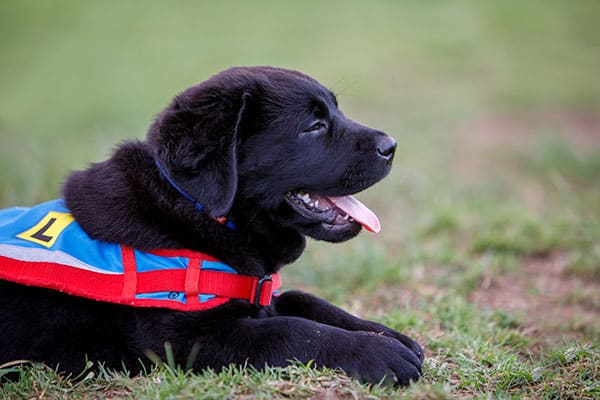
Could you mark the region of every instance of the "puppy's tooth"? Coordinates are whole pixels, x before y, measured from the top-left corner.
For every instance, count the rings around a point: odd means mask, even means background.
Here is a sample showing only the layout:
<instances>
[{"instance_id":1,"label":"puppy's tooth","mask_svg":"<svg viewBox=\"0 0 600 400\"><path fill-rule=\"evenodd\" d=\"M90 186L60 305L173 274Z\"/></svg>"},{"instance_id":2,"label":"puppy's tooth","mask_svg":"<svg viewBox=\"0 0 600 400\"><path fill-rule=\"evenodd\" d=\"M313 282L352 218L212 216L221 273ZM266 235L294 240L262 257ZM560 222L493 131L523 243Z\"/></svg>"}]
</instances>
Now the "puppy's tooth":
<instances>
[{"instance_id":1,"label":"puppy's tooth","mask_svg":"<svg viewBox=\"0 0 600 400\"><path fill-rule=\"evenodd\" d=\"M319 202L317 199L314 203L314 206L317 207L319 206Z\"/></svg>"}]
</instances>

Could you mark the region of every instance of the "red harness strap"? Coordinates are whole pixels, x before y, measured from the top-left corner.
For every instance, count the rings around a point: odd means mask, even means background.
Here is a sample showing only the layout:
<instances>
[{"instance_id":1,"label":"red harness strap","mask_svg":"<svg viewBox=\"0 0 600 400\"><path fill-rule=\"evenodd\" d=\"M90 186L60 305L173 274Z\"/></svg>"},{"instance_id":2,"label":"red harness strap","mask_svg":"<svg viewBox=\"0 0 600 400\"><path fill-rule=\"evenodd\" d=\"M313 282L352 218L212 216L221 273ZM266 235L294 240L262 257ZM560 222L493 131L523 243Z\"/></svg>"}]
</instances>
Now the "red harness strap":
<instances>
[{"instance_id":1,"label":"red harness strap","mask_svg":"<svg viewBox=\"0 0 600 400\"><path fill-rule=\"evenodd\" d=\"M207 259L212 260L210 256L192 251L168 250L159 250L151 251L152 254L167 256L175 254L180 256L184 255L189 258L187 269L176 269L136 272L134 249L121 245L124 268L123 294L125 299L129 299L132 305L145 306L151 306L158 301L164 304L163 300L135 298L136 294L168 291L173 292L184 292L186 296L185 309L206 309L199 299L200 294L216 295L215 299L209 300L212 309L216 303L221 304L231 299L242 299L258 306L266 306L270 304L273 293L281 287L280 273L268 275L261 278L218 271L206 270L201 269L202 261Z\"/></svg>"},{"instance_id":2,"label":"red harness strap","mask_svg":"<svg viewBox=\"0 0 600 400\"><path fill-rule=\"evenodd\" d=\"M124 246L120 246L123 265L124 271L124 280L122 292L122 298L127 299L134 298L136 293L137 286L135 253L133 248L128 247Z\"/></svg>"}]
</instances>

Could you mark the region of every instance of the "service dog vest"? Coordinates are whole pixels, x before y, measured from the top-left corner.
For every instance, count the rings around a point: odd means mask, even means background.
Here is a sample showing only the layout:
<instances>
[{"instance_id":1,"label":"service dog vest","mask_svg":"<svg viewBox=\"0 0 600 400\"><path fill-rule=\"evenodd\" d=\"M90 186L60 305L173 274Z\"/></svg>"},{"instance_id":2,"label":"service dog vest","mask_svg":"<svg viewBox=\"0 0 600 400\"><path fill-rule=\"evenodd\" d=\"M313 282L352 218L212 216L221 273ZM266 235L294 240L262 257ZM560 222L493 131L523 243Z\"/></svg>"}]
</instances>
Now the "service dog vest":
<instances>
[{"instance_id":1,"label":"service dog vest","mask_svg":"<svg viewBox=\"0 0 600 400\"><path fill-rule=\"evenodd\" d=\"M118 244L94 240L80 227L64 204L60 198L30 208L16 207L0 211L0 279L28 285L57 290L72 295L108 302L143 307L156 307L187 311L204 310L218 306L232 299L244 299L258 306L270 305L272 295L280 288L279 274L269 275L262 278L238 274L233 268L209 255L189 250L160 249L143 251Z\"/></svg>"}]
</instances>

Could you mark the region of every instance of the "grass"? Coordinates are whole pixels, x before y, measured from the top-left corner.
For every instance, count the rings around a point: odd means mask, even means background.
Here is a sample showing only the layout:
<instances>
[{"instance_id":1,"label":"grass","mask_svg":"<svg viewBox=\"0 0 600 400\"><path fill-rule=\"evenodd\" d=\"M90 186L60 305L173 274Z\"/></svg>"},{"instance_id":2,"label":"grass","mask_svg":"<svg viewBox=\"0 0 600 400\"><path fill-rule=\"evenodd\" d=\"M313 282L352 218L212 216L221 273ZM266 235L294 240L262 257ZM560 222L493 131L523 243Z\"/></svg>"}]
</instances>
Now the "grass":
<instances>
[{"instance_id":1,"label":"grass","mask_svg":"<svg viewBox=\"0 0 600 400\"><path fill-rule=\"evenodd\" d=\"M343 111L358 120L391 133L400 142L394 170L385 181L360 196L382 219L383 230L379 235L361 234L357 239L340 245L311 242L305 256L284 271L284 286L311 290L362 316L382 322L420 340L427 356L423 380L407 389L363 385L334 371L315 370L299 364L261 372L238 368L194 374L172 365L160 365L138 377L102 370L96 375L66 378L40 365L0 365L0 376L16 372L19 378L0 387L1 398L147 398L151 399L208 398L411 398L415 399L490 398L594 399L600 397L600 288L600 87L594 85L600 65L597 2L583 1L573 4L558 1L414 2L237 2L90 2L65 0L43 3L27 0L0 2L0 168L0 206L33 204L59 195L61 183L68 172L105 158L116 143L128 138L142 138L152 118L176 92L230 65L269 64L296 68L312 74L339 94Z\"/></svg>"}]
</instances>

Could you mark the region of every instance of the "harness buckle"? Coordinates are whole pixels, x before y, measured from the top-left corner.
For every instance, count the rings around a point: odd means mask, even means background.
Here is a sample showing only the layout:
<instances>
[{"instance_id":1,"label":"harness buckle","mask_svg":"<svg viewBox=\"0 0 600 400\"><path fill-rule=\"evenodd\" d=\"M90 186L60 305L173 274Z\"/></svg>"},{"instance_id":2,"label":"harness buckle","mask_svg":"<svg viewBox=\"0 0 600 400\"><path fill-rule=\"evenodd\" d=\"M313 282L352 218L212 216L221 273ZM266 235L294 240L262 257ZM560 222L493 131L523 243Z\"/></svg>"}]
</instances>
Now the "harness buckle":
<instances>
[{"instance_id":1,"label":"harness buckle","mask_svg":"<svg viewBox=\"0 0 600 400\"><path fill-rule=\"evenodd\" d=\"M272 284L272 275L269 274L262 277L258 280L253 304L259 307L261 306L260 301L262 293L262 290L266 282L271 282ZM271 284L270 289L272 292L272 286Z\"/></svg>"}]
</instances>

